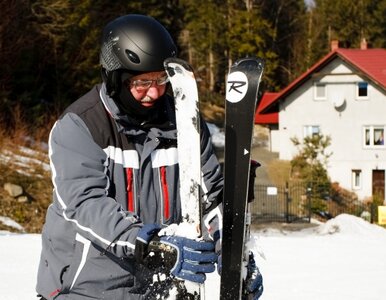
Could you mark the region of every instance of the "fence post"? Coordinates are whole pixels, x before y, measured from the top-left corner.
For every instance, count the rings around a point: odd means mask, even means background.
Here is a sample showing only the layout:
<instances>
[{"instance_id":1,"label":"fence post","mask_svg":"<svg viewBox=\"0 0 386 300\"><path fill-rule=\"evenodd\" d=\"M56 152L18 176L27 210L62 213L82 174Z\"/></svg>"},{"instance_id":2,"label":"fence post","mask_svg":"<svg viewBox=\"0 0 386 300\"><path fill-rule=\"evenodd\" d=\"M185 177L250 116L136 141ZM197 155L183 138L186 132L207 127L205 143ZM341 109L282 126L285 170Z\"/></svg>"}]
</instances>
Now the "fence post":
<instances>
[{"instance_id":1,"label":"fence post","mask_svg":"<svg viewBox=\"0 0 386 300\"><path fill-rule=\"evenodd\" d=\"M307 206L308 212L308 221L311 222L311 215L312 217L311 208L311 191L312 191L311 187L307 186L306 189L307 200L308 206L307 204L308 208Z\"/></svg>"},{"instance_id":2,"label":"fence post","mask_svg":"<svg viewBox=\"0 0 386 300\"><path fill-rule=\"evenodd\" d=\"M287 181L285 187L285 191L286 207L286 221L287 223L291 222L289 220L289 200L290 202L289 195L289 185Z\"/></svg>"},{"instance_id":3,"label":"fence post","mask_svg":"<svg viewBox=\"0 0 386 300\"><path fill-rule=\"evenodd\" d=\"M370 204L370 223L373 224L374 222L376 211L376 206L372 201Z\"/></svg>"}]
</instances>

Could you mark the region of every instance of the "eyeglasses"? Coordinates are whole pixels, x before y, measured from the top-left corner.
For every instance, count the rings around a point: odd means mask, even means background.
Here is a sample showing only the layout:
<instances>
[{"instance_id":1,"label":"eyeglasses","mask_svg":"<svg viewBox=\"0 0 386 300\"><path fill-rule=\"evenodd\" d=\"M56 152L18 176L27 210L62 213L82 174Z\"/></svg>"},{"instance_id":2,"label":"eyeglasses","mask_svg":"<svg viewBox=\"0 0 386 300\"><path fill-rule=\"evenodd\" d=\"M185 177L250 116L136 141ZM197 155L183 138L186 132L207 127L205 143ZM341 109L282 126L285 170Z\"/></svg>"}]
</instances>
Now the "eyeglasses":
<instances>
[{"instance_id":1,"label":"eyeglasses","mask_svg":"<svg viewBox=\"0 0 386 300\"><path fill-rule=\"evenodd\" d=\"M140 79L136 80L130 81L130 85L136 89L136 91L141 92L143 92L147 90L152 86L153 82L155 82L157 86L162 86L166 85L169 81L169 77L166 75L163 76L153 80Z\"/></svg>"}]
</instances>

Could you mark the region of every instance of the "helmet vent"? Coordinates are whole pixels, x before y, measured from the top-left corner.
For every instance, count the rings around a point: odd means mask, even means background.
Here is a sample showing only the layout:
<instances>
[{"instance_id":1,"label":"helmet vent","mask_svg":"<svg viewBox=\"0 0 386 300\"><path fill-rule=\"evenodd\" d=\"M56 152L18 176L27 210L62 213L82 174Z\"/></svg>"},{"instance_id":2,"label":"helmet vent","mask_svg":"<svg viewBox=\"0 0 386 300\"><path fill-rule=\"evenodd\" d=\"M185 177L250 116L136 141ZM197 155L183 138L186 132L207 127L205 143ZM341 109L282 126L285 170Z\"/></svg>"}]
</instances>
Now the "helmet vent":
<instances>
[{"instance_id":1,"label":"helmet vent","mask_svg":"<svg viewBox=\"0 0 386 300\"><path fill-rule=\"evenodd\" d=\"M125 52L130 61L136 64L139 64L140 62L140 60L137 54L132 51L128 50L125 50Z\"/></svg>"}]
</instances>

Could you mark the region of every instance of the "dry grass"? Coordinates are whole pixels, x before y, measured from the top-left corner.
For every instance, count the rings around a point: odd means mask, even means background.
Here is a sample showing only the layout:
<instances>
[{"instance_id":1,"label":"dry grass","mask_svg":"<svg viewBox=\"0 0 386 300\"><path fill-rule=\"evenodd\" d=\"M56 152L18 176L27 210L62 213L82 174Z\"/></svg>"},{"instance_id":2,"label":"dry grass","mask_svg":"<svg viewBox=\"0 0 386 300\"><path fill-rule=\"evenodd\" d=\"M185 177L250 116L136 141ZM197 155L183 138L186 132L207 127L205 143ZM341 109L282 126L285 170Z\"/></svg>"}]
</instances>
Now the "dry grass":
<instances>
[{"instance_id":1,"label":"dry grass","mask_svg":"<svg viewBox=\"0 0 386 300\"><path fill-rule=\"evenodd\" d=\"M267 172L271 182L278 186L284 186L286 182L290 181L291 166L289 161L287 161L275 159L267 163Z\"/></svg>"},{"instance_id":2,"label":"dry grass","mask_svg":"<svg viewBox=\"0 0 386 300\"><path fill-rule=\"evenodd\" d=\"M220 126L223 126L225 115L225 109L215 104L207 103L201 103L200 106L201 104L200 110L205 120Z\"/></svg>"},{"instance_id":3,"label":"dry grass","mask_svg":"<svg viewBox=\"0 0 386 300\"><path fill-rule=\"evenodd\" d=\"M8 161L0 161L0 216L9 217L23 226L26 232L40 232L43 224L46 210L51 201L52 187L50 179L50 173L35 162L19 165L16 163L8 160ZM23 188L24 193L30 201L21 203L16 199L12 197L3 189L4 185L7 182L19 185ZM13 149L17 149L16 144Z\"/></svg>"},{"instance_id":4,"label":"dry grass","mask_svg":"<svg viewBox=\"0 0 386 300\"><path fill-rule=\"evenodd\" d=\"M46 143L49 130L52 126L52 122L47 122L47 126L44 126L40 129L31 132L30 127L24 122L19 110L16 110L13 116L12 126L0 124L0 216L8 217L17 222L24 228L25 232L34 233L40 233L44 222L46 210L51 201L52 191L51 175L48 166L48 159ZM4 190L4 183L11 183L19 185L23 188L24 194L29 200L23 203L12 197ZM0 222L0 230L18 231L17 230Z\"/></svg>"}]
</instances>

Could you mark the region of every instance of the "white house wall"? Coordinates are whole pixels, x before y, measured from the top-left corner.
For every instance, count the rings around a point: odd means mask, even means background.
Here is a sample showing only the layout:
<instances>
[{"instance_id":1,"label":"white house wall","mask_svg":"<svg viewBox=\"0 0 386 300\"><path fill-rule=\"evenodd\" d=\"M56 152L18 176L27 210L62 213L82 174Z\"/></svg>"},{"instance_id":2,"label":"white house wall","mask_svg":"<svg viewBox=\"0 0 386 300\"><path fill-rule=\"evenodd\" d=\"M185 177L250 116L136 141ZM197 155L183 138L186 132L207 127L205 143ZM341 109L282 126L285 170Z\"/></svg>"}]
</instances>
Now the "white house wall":
<instances>
[{"instance_id":1,"label":"white house wall","mask_svg":"<svg viewBox=\"0 0 386 300\"><path fill-rule=\"evenodd\" d=\"M361 199L372 195L372 169L386 169L386 147L364 148L364 125L386 125L386 95L368 80L354 73L352 69L338 57L336 59L293 92L280 104L279 121L279 131L271 133L272 145L272 151L279 151L279 158L285 160L291 160L298 151L289 138L296 137L301 141L304 137L304 126L309 125L319 126L322 134L331 136L331 145L327 150L333 154L329 159L328 170L331 180L339 182L342 187L356 192ZM325 100L315 100L314 93L314 81L326 82L327 96ZM358 100L356 96L357 90L357 82L368 81L368 90L369 96L367 100ZM352 170L361 170L362 178L361 189L352 190ZM343 97L346 103L338 109L334 107L334 101Z\"/></svg>"}]
</instances>

